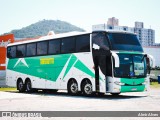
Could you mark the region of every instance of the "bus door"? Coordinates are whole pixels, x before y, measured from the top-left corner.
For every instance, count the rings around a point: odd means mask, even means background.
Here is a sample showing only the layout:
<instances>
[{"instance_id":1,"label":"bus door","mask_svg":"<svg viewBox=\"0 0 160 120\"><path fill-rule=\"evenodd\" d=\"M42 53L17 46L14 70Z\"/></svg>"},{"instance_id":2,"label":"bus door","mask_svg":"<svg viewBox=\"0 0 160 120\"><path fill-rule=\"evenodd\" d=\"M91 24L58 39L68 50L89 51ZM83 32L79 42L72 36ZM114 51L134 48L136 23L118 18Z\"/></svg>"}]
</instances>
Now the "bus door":
<instances>
[{"instance_id":1,"label":"bus door","mask_svg":"<svg viewBox=\"0 0 160 120\"><path fill-rule=\"evenodd\" d=\"M105 32L93 32L92 35L92 52L94 65L95 73L95 84L96 92L101 92L100 87L100 80L101 78L100 73L102 73L105 77L108 76L112 76L112 69L111 54L108 40ZM106 85L105 83L104 85Z\"/></svg>"}]
</instances>

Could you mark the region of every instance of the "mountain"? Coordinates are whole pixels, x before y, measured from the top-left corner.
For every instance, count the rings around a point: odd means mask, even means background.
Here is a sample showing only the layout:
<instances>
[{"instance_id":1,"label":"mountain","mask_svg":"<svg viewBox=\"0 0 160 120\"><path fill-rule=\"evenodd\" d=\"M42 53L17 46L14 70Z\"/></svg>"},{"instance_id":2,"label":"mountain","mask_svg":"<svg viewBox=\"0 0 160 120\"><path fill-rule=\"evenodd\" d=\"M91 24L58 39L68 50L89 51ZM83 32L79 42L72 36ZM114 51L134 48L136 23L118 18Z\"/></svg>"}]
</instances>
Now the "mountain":
<instances>
[{"instance_id":1,"label":"mountain","mask_svg":"<svg viewBox=\"0 0 160 120\"><path fill-rule=\"evenodd\" d=\"M81 32L86 31L69 23L64 21L56 20L43 20L41 21L40 21L36 23L30 25L21 29L17 30L13 30L10 32L8 33L13 33L16 39L17 38L32 38L34 37L47 35L49 31L54 31L56 33L62 33L74 31L83 31Z\"/></svg>"}]
</instances>

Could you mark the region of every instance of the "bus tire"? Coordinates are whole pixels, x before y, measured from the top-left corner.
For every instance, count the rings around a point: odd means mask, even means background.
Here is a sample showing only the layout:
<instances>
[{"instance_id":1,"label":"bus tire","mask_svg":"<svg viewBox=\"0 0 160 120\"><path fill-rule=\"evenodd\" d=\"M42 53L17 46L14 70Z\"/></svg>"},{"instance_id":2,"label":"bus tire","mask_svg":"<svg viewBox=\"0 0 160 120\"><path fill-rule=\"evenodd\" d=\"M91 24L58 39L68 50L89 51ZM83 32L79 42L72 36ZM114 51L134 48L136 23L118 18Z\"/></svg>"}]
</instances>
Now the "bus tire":
<instances>
[{"instance_id":1,"label":"bus tire","mask_svg":"<svg viewBox=\"0 0 160 120\"><path fill-rule=\"evenodd\" d=\"M82 91L85 96L89 96L93 95L92 85L90 81L88 80L86 80L82 82Z\"/></svg>"},{"instance_id":2,"label":"bus tire","mask_svg":"<svg viewBox=\"0 0 160 120\"><path fill-rule=\"evenodd\" d=\"M26 92L25 91L25 84L23 84L23 82L20 78L17 82L17 91L18 89L20 93Z\"/></svg>"},{"instance_id":3,"label":"bus tire","mask_svg":"<svg viewBox=\"0 0 160 120\"><path fill-rule=\"evenodd\" d=\"M79 93L78 90L78 85L76 81L76 80L73 79L69 81L67 88L69 94L73 95L77 95Z\"/></svg>"},{"instance_id":4,"label":"bus tire","mask_svg":"<svg viewBox=\"0 0 160 120\"><path fill-rule=\"evenodd\" d=\"M33 92L31 81L28 79L27 79L25 84L26 88L26 92Z\"/></svg>"}]
</instances>

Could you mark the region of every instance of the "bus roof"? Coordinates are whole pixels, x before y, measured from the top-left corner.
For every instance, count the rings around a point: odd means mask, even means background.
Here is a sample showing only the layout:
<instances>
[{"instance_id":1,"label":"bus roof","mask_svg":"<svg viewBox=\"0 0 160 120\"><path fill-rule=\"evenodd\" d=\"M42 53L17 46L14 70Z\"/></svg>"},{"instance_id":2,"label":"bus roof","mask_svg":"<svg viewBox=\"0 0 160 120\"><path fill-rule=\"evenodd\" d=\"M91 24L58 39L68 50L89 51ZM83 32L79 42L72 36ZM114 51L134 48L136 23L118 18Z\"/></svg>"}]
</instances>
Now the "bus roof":
<instances>
[{"instance_id":1,"label":"bus roof","mask_svg":"<svg viewBox=\"0 0 160 120\"><path fill-rule=\"evenodd\" d=\"M121 30L94 30L91 32L101 32L114 33L121 33L132 34L136 35L137 34L132 32Z\"/></svg>"},{"instance_id":2,"label":"bus roof","mask_svg":"<svg viewBox=\"0 0 160 120\"><path fill-rule=\"evenodd\" d=\"M28 43L36 42L46 40L48 40L60 38L69 37L79 35L89 34L93 32L100 32L115 33L122 33L135 34L135 33L128 32L126 31L122 31L108 30L95 30L97 31L87 32L78 32L76 31L64 33L51 35L43 36L37 39L31 40L22 41L14 43L11 43L6 46L18 45Z\"/></svg>"},{"instance_id":3,"label":"bus roof","mask_svg":"<svg viewBox=\"0 0 160 120\"><path fill-rule=\"evenodd\" d=\"M89 34L92 32L81 32L73 31L75 32L70 32L58 34L52 35L43 36L37 39L31 40L22 41L14 43L8 44L7 46L17 45L22 44L36 42L46 40L48 40L60 38L68 37L78 35Z\"/></svg>"}]
</instances>

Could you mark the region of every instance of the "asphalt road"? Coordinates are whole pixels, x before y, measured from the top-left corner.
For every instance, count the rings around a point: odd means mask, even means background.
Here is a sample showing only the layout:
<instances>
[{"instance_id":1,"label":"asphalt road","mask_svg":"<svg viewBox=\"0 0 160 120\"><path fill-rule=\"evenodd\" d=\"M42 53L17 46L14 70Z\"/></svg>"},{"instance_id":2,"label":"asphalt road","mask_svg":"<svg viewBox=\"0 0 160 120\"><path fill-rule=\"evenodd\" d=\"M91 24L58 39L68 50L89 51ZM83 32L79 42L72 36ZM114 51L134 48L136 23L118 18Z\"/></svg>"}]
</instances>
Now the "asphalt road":
<instances>
[{"instance_id":1,"label":"asphalt road","mask_svg":"<svg viewBox=\"0 0 160 120\"><path fill-rule=\"evenodd\" d=\"M82 111L87 110L92 111L96 110L105 111L119 110L124 111L128 110L133 111L139 110L137 111L144 111L148 110L152 111L160 111L160 89L154 89L149 92L137 93L124 93L119 96L113 96L109 94L108 94L104 96L95 96L91 97L79 96L73 96L69 95L64 91L59 91L58 93L46 94L45 94L41 92L29 94L29 93L8 92L0 92L0 111L6 110L4 111L15 110L21 110L21 111L25 110L27 111L31 110L35 111L38 110L47 111L45 110L52 111L60 110L67 111L71 110L76 111L80 110Z\"/></svg>"},{"instance_id":2,"label":"asphalt road","mask_svg":"<svg viewBox=\"0 0 160 120\"><path fill-rule=\"evenodd\" d=\"M7 92L0 92L0 111L160 111L160 89L153 89L149 91L151 92L131 93L124 93L118 96L113 96L109 94L102 96L84 97L86 96L72 96L67 94L67 92L63 91L59 91L58 93L50 94L45 94L42 92L34 93L30 94L28 93L24 93L12 92L13 91Z\"/></svg>"}]
</instances>

